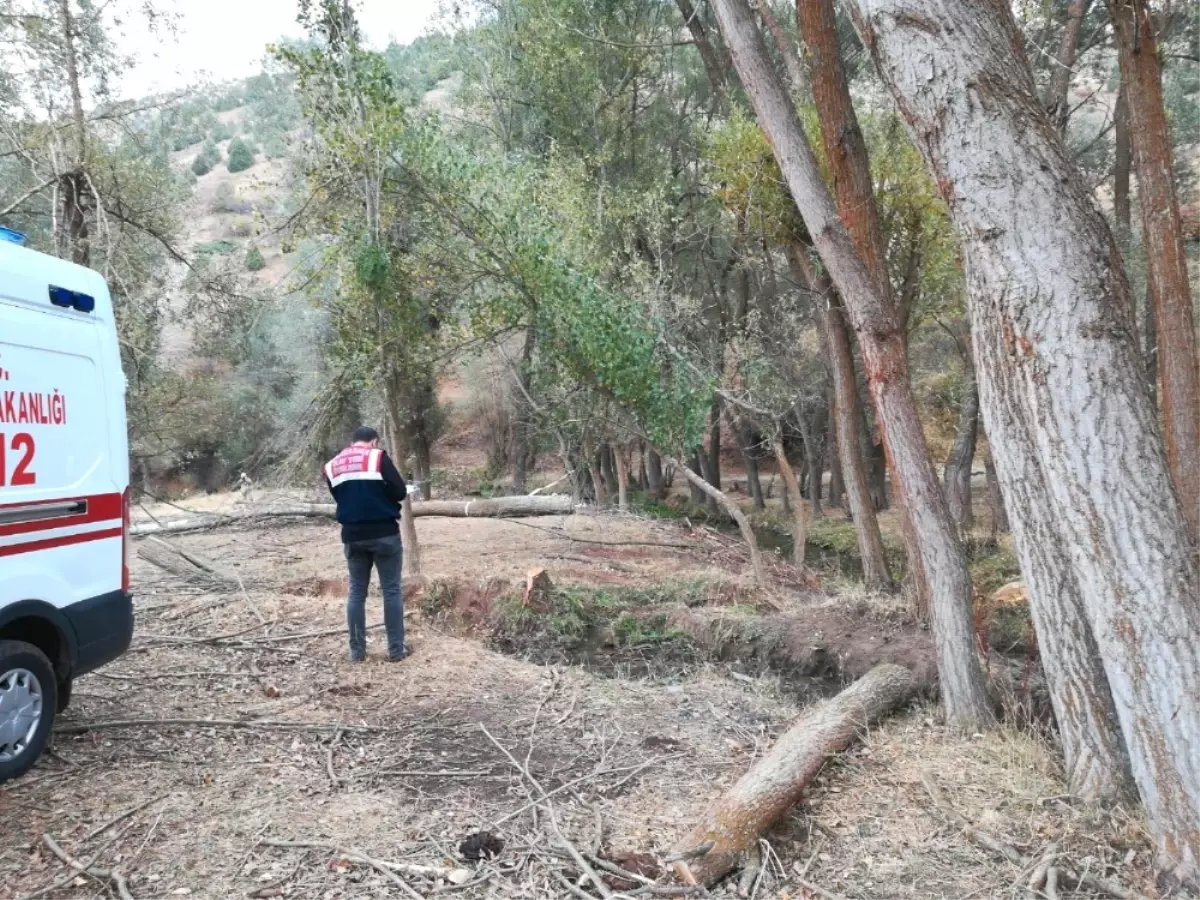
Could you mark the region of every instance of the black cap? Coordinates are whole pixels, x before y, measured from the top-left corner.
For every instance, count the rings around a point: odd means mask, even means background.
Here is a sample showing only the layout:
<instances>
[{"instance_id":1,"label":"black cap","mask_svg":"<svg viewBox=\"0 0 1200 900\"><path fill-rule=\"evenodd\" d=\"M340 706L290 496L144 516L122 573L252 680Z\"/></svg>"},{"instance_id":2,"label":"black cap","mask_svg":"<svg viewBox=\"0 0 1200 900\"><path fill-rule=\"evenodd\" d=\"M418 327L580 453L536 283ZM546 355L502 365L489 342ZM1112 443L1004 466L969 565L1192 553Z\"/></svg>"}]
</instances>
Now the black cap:
<instances>
[{"instance_id":1,"label":"black cap","mask_svg":"<svg viewBox=\"0 0 1200 900\"><path fill-rule=\"evenodd\" d=\"M360 426L355 429L352 434L352 440L356 443L365 443L377 440L379 436L377 430L369 426Z\"/></svg>"}]
</instances>

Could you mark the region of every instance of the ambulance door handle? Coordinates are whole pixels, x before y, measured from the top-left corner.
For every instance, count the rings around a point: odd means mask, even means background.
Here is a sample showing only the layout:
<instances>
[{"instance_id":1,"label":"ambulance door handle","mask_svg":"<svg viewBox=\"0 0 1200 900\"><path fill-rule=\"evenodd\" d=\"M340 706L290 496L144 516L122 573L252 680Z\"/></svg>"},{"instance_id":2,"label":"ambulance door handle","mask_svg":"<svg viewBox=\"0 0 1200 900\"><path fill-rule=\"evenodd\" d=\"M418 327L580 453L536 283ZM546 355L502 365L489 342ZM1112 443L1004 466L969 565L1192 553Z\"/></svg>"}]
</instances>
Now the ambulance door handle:
<instances>
[{"instance_id":1,"label":"ambulance door handle","mask_svg":"<svg viewBox=\"0 0 1200 900\"><path fill-rule=\"evenodd\" d=\"M0 525L15 524L82 515L87 513L87 500L73 500L59 503L9 507L0 509Z\"/></svg>"}]
</instances>

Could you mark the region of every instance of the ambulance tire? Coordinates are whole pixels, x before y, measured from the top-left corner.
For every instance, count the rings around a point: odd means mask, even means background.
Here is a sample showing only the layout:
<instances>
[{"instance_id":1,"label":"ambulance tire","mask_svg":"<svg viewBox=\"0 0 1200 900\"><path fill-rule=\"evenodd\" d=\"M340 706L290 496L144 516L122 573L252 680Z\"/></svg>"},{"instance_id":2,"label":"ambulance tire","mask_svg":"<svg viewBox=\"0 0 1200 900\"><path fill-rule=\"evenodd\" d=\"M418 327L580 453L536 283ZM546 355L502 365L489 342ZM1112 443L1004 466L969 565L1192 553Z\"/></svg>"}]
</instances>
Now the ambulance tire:
<instances>
[{"instance_id":1,"label":"ambulance tire","mask_svg":"<svg viewBox=\"0 0 1200 900\"><path fill-rule=\"evenodd\" d=\"M40 716L30 739L10 759L8 747L0 747L0 783L20 777L31 768L40 756L49 739L57 711L58 697L58 687L55 672L49 660L37 647L21 641L0 640L0 693L5 690L6 676L20 669L32 674L36 679L41 698ZM28 691L31 685L26 679L21 685L9 681L13 691Z\"/></svg>"}]
</instances>

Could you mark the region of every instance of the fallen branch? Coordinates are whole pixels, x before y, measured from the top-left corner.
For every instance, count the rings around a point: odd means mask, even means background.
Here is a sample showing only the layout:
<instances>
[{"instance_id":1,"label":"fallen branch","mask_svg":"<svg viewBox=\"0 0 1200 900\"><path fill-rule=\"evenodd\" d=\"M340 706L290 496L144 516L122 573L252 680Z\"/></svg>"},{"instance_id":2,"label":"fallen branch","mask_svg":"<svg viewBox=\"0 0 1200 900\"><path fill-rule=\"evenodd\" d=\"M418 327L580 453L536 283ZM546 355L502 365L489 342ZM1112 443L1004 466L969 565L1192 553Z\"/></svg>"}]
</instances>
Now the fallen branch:
<instances>
[{"instance_id":1,"label":"fallen branch","mask_svg":"<svg viewBox=\"0 0 1200 900\"><path fill-rule=\"evenodd\" d=\"M478 725L485 735L502 753L517 771L521 773L531 786L541 797L539 801L547 811L551 827L560 844L570 855L577 866L592 882L603 898L613 897L613 892L600 877L574 844L566 837L559 825L553 805L548 801L546 792L525 766L520 763L503 744L498 741L482 723Z\"/></svg>"},{"instance_id":2,"label":"fallen branch","mask_svg":"<svg viewBox=\"0 0 1200 900\"><path fill-rule=\"evenodd\" d=\"M365 862L389 870L421 877L446 879L452 881L468 870L436 866L396 862L374 859L359 851L345 848L333 843L314 841L263 840L261 845L282 849L321 850L344 855L350 858L358 858Z\"/></svg>"},{"instance_id":3,"label":"fallen branch","mask_svg":"<svg viewBox=\"0 0 1200 900\"><path fill-rule=\"evenodd\" d=\"M917 690L917 679L907 668L885 664L876 667L841 693L802 714L759 761L709 810L702 821L675 847L678 854L712 843L710 849L693 862L682 860L675 863L676 873L684 883L710 885L731 872L750 848L756 845L760 834L791 808L831 755L852 744L863 727L869 726L912 698Z\"/></svg>"},{"instance_id":4,"label":"fallen branch","mask_svg":"<svg viewBox=\"0 0 1200 900\"><path fill-rule=\"evenodd\" d=\"M66 853L50 834L46 833L42 837L45 844L56 857L73 869L98 881L111 883L115 888L121 900L134 900L129 891L125 877L115 870L106 870L93 867L80 862Z\"/></svg>"},{"instance_id":5,"label":"fallen branch","mask_svg":"<svg viewBox=\"0 0 1200 900\"><path fill-rule=\"evenodd\" d=\"M425 900L425 898L400 877L394 869L399 868L399 864L389 863L376 859L356 850L344 848L335 844L326 844L302 842L264 841L264 845L284 848L321 849L343 856L350 860L364 863L382 874L400 888L402 892L414 900Z\"/></svg>"},{"instance_id":6,"label":"fallen branch","mask_svg":"<svg viewBox=\"0 0 1200 900\"><path fill-rule=\"evenodd\" d=\"M459 518L558 515L572 514L576 508L571 497L564 495L539 495L470 500L438 501L420 501L412 504L412 517L446 517ZM336 510L335 504L299 504L295 505L267 507L219 515L201 516L157 523L140 523L130 528L130 534L135 537L163 534L178 534L208 530L272 518L334 518Z\"/></svg>"},{"instance_id":7,"label":"fallen branch","mask_svg":"<svg viewBox=\"0 0 1200 900\"><path fill-rule=\"evenodd\" d=\"M335 732L339 729L348 733L379 733L398 730L375 726L357 726L336 724L272 722L229 720L176 719L137 719L133 720L120 720L55 727L55 734L76 735L97 731L148 728L189 727L292 731Z\"/></svg>"},{"instance_id":8,"label":"fallen branch","mask_svg":"<svg viewBox=\"0 0 1200 900\"><path fill-rule=\"evenodd\" d=\"M952 806L930 774L926 772L921 774L921 781L936 806L947 818L960 827L966 837L983 848L1007 859L1022 870L1027 870L1040 864L1015 848L974 826ZM1081 874L1061 866L1053 866L1057 878L1073 883L1079 888L1084 888L1124 900L1146 900L1144 896L1111 880L1085 872ZM1045 876L1049 880L1049 867Z\"/></svg>"}]
</instances>

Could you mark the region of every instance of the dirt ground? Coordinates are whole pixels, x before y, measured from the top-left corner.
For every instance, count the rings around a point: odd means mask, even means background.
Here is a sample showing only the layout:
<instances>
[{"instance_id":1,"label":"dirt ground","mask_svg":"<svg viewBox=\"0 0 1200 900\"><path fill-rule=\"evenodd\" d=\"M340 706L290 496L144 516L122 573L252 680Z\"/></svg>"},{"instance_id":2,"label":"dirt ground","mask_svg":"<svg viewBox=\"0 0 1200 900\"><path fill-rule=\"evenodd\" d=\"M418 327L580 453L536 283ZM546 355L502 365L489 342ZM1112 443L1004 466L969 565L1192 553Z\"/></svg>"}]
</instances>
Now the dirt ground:
<instances>
[{"instance_id":1,"label":"dirt ground","mask_svg":"<svg viewBox=\"0 0 1200 900\"><path fill-rule=\"evenodd\" d=\"M577 894L578 869L563 856L550 817L529 804L533 791L519 765L550 795L555 820L576 848L625 861L634 853L662 856L799 712L804 699L777 672L737 673L735 660L705 662L667 678L620 678L574 666L546 667L495 652L482 640L434 628L410 602L407 626L416 655L399 665L382 660L381 632L373 631L366 664L350 664L345 651L340 548L334 524L310 521L174 536L169 543L240 579L245 589L175 576L139 558L135 564L138 624L132 652L78 684L50 754L23 780L1 787L0 900L40 897L62 900L118 896L111 880L78 875L50 851L45 836L88 867L120 872L134 898L381 898L385 897L564 898ZM1015 729L974 736L949 733L925 704L894 718L830 765L788 820L764 838L771 853L755 895L765 899L1029 897L1026 872L972 843L934 807L920 780L931 775L962 815L1033 857L1054 841L1073 866L1108 875L1152 897L1149 844L1133 812L1090 808L1068 800L1052 750ZM521 582L530 566L545 566L558 583L647 584L696 577L725 582L734 598L749 585L742 558L702 529L614 514L507 521L419 519L423 575L483 586L496 579ZM483 829L504 841L498 857L464 860L459 843ZM792 605L844 602L797 589L783 596ZM380 619L379 599L371 598L367 621ZM231 502L222 498L195 502L212 507ZM160 506L157 517L183 514Z\"/></svg>"}]
</instances>

